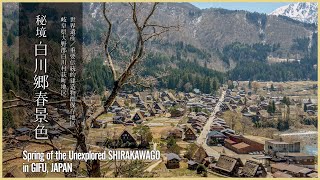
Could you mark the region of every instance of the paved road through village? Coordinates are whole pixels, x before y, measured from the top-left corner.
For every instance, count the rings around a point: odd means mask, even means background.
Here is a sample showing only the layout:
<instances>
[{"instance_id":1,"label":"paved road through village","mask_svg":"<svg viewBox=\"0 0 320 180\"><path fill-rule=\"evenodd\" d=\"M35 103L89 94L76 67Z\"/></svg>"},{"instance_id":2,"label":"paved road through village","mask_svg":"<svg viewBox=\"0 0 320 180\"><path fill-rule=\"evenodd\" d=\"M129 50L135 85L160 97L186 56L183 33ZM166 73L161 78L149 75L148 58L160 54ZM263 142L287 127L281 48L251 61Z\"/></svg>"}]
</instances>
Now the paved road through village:
<instances>
[{"instance_id":1,"label":"paved road through village","mask_svg":"<svg viewBox=\"0 0 320 180\"><path fill-rule=\"evenodd\" d=\"M217 159L219 158L220 154L220 153L216 151L209 147L206 143L206 139L208 132L209 134L211 123L212 125L213 121L216 117L215 113L216 114L220 109L220 106L221 104L224 100L225 95L226 91L222 91L222 93L220 97L218 102L217 102L213 112L212 113L207 122L203 128L203 129L201 133L198 137L197 142L198 144L203 146L203 147L206 151L209 156L213 156Z\"/></svg>"}]
</instances>

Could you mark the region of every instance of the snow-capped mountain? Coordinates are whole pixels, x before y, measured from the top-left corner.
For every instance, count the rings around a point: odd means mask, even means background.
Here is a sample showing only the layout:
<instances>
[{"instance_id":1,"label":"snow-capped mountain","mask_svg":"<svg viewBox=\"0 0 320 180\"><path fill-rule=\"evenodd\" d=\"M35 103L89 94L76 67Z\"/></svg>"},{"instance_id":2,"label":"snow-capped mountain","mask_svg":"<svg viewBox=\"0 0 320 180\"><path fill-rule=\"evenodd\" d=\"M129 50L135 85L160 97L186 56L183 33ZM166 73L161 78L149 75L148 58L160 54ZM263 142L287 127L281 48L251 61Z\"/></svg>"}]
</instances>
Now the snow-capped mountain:
<instances>
[{"instance_id":1,"label":"snow-capped mountain","mask_svg":"<svg viewBox=\"0 0 320 180\"><path fill-rule=\"evenodd\" d=\"M306 2L302 2L304 3L293 3L279 8L270 13L269 15L281 15L289 17L296 20L308 23L316 23L317 25L318 19L318 3Z\"/></svg>"}]
</instances>

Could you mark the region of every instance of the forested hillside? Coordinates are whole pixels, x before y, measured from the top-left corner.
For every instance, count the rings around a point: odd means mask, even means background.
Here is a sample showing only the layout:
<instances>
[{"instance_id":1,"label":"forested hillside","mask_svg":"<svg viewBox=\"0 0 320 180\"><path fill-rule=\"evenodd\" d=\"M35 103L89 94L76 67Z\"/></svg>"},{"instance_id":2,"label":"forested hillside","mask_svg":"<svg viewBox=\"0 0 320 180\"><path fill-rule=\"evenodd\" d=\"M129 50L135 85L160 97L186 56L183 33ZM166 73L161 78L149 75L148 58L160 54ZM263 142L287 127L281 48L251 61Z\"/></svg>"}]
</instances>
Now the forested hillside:
<instances>
[{"instance_id":1,"label":"forested hillside","mask_svg":"<svg viewBox=\"0 0 320 180\"><path fill-rule=\"evenodd\" d=\"M166 73L162 78L158 79L155 88L167 88L182 91L192 91L195 87L206 93L212 93L223 83L227 80L259 80L266 81L313 80L317 80L317 26L301 22L282 16L274 16L237 10L233 11L222 9L206 9L202 10L188 3L164 3L159 5L153 18L152 22L168 25L179 25L179 30L170 32L165 36L153 40L146 45L147 53L140 65L144 67L138 74L143 77L153 76L157 74ZM101 3L84 3L84 24L78 33L83 33L83 56L86 77L84 86L87 92L103 92L105 84L108 88L112 82L108 67L103 65L105 59L103 43L107 26L102 14ZM3 64L4 92L17 87L17 70L21 74L17 66L19 61L17 52L19 35L18 20L18 6L7 2L4 6L3 35ZM130 7L122 3L111 3L107 5L113 24L113 31L123 36L120 45L124 52L133 47L135 38L130 29L132 25L126 16L130 11ZM121 63L126 60L123 52L113 51L117 69L121 69ZM270 62L271 58L283 60L278 62ZM147 9L149 4L144 5Z\"/></svg>"}]
</instances>

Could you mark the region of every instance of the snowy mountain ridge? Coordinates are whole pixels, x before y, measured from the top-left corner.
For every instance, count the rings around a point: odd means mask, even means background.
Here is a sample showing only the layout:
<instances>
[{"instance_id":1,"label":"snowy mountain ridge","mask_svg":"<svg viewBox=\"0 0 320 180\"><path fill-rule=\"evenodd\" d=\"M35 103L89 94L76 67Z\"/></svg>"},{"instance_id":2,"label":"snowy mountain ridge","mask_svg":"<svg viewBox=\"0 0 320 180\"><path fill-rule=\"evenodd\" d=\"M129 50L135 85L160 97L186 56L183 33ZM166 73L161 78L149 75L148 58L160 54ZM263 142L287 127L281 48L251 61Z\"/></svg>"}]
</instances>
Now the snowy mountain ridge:
<instances>
[{"instance_id":1,"label":"snowy mountain ridge","mask_svg":"<svg viewBox=\"0 0 320 180\"><path fill-rule=\"evenodd\" d=\"M278 8L269 14L270 15L279 15L286 16L299 21L307 23L313 23L318 24L318 3L306 2L302 2L304 3L294 3Z\"/></svg>"}]
</instances>

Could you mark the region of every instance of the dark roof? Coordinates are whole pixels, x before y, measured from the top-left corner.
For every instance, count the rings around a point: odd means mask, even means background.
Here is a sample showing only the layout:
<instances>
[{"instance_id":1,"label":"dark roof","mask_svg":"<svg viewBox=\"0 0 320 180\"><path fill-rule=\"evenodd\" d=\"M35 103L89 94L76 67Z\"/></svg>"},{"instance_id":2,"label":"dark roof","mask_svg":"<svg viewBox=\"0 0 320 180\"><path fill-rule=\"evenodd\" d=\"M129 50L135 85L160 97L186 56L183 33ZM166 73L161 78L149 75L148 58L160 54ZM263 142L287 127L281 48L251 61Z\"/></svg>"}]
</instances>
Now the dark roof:
<instances>
[{"instance_id":1,"label":"dark roof","mask_svg":"<svg viewBox=\"0 0 320 180\"><path fill-rule=\"evenodd\" d=\"M254 177L259 167L261 167L263 171L264 170L265 170L261 163L255 162L256 161L247 160L242 170L242 172L245 176L250 177Z\"/></svg>"},{"instance_id":2,"label":"dark roof","mask_svg":"<svg viewBox=\"0 0 320 180\"><path fill-rule=\"evenodd\" d=\"M206 135L209 137L222 137L220 136L226 137L224 134L218 131L217 131L213 130L215 131L211 131Z\"/></svg>"},{"instance_id":3,"label":"dark roof","mask_svg":"<svg viewBox=\"0 0 320 180\"><path fill-rule=\"evenodd\" d=\"M177 154L173 153L170 153L165 156L167 156L167 160L178 159L176 160L181 160L181 159Z\"/></svg>"},{"instance_id":4,"label":"dark roof","mask_svg":"<svg viewBox=\"0 0 320 180\"><path fill-rule=\"evenodd\" d=\"M190 160L186 163L189 165L193 165L198 164L197 162Z\"/></svg>"},{"instance_id":5,"label":"dark roof","mask_svg":"<svg viewBox=\"0 0 320 180\"><path fill-rule=\"evenodd\" d=\"M22 128L17 128L16 131L21 132L26 132L32 130L30 128L26 127L20 127Z\"/></svg>"},{"instance_id":6,"label":"dark roof","mask_svg":"<svg viewBox=\"0 0 320 180\"><path fill-rule=\"evenodd\" d=\"M54 130L53 131L49 131L49 135L50 134L54 135L61 134L60 131Z\"/></svg>"},{"instance_id":7,"label":"dark roof","mask_svg":"<svg viewBox=\"0 0 320 180\"><path fill-rule=\"evenodd\" d=\"M193 133L195 136L196 134L196 132L195 132L193 127L188 125L187 124L185 131L185 132L190 129Z\"/></svg>"},{"instance_id":8,"label":"dark roof","mask_svg":"<svg viewBox=\"0 0 320 180\"><path fill-rule=\"evenodd\" d=\"M236 132L234 130L227 128L222 130L219 132L224 133L225 132L226 133L230 133L234 134Z\"/></svg>"},{"instance_id":9,"label":"dark roof","mask_svg":"<svg viewBox=\"0 0 320 180\"><path fill-rule=\"evenodd\" d=\"M234 168L236 164L237 160L238 161L240 162L240 166L243 166L242 162L239 158L235 158L228 156L224 155L220 155L220 156L217 163L216 164L216 168L229 172L231 172Z\"/></svg>"},{"instance_id":10,"label":"dark roof","mask_svg":"<svg viewBox=\"0 0 320 180\"><path fill-rule=\"evenodd\" d=\"M315 157L313 155L309 155L301 152L297 153L279 153L279 155L283 155L289 157Z\"/></svg>"}]
</instances>

